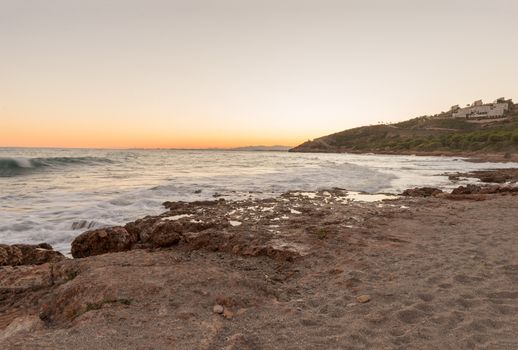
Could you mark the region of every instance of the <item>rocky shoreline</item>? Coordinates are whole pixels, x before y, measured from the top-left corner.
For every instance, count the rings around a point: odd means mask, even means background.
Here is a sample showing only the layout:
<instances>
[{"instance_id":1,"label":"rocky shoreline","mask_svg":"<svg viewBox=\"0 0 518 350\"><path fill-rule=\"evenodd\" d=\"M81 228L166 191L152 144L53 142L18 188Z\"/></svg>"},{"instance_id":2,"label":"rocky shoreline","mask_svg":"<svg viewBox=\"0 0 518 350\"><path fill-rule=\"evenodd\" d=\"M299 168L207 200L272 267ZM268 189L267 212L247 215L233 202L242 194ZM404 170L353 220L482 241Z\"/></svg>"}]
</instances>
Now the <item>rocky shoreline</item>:
<instances>
[{"instance_id":1,"label":"rocky shoreline","mask_svg":"<svg viewBox=\"0 0 518 350\"><path fill-rule=\"evenodd\" d=\"M425 151L411 150L385 151L375 150L359 151L354 149L344 148L337 148L330 150L313 149L305 148L299 149L291 149L290 152L305 153L339 153L362 154L398 155L413 156L423 156L446 157L457 157L466 158L466 161L477 163L482 163L486 162L495 163L503 163L518 162L518 153L503 152L499 153L475 152L447 151Z\"/></svg>"},{"instance_id":2,"label":"rocky shoreline","mask_svg":"<svg viewBox=\"0 0 518 350\"><path fill-rule=\"evenodd\" d=\"M234 201L166 202L164 214L142 218L122 226L88 231L77 237L72 244L73 259L66 258L47 245L0 245L0 348L5 349L114 349L234 349L445 348L485 348L506 349L518 346L514 333L518 326L518 243L517 228L518 188L508 185L463 185L448 193L432 188L409 189L397 197L392 196L380 201L355 201L342 189L313 192L290 192L276 198Z\"/></svg>"}]
</instances>

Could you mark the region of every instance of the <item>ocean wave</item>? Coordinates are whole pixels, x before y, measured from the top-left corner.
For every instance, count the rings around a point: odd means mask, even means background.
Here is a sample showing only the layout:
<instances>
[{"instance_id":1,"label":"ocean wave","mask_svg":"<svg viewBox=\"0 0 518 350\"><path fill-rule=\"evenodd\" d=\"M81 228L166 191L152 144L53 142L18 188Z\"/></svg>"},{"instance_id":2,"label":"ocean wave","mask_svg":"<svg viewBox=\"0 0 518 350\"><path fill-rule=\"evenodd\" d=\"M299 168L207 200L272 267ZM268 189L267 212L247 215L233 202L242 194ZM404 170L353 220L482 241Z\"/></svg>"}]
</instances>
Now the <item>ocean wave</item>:
<instances>
[{"instance_id":1,"label":"ocean wave","mask_svg":"<svg viewBox=\"0 0 518 350\"><path fill-rule=\"evenodd\" d=\"M0 158L0 177L10 177L36 171L39 169L45 169L58 168L73 165L97 165L101 164L114 163L111 159L99 157L59 157L37 158L31 158L13 157L11 158Z\"/></svg>"}]
</instances>

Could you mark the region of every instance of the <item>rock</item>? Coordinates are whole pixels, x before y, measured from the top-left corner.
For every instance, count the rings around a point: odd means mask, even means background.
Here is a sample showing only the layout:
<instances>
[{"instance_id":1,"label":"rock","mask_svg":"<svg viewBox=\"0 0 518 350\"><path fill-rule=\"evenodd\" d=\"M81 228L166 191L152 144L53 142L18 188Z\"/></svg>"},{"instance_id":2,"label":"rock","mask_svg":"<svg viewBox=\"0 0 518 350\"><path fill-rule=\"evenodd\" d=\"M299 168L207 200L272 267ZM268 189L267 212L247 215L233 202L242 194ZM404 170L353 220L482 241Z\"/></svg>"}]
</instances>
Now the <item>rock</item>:
<instances>
[{"instance_id":1,"label":"rock","mask_svg":"<svg viewBox=\"0 0 518 350\"><path fill-rule=\"evenodd\" d=\"M0 268L0 294L3 298L2 303L7 306L16 297L16 293L10 293L7 291L16 291L18 292L30 290L39 290L39 289L52 286L53 282L53 277L50 265L48 264L44 264L40 265L30 265L11 267L6 267Z\"/></svg>"},{"instance_id":2,"label":"rock","mask_svg":"<svg viewBox=\"0 0 518 350\"><path fill-rule=\"evenodd\" d=\"M128 232L124 227L111 227L87 231L76 237L72 243L72 256L75 258L80 258L114 252L126 251L131 249L132 245L138 240L138 236L136 234Z\"/></svg>"},{"instance_id":3,"label":"rock","mask_svg":"<svg viewBox=\"0 0 518 350\"><path fill-rule=\"evenodd\" d=\"M356 301L359 303L366 303L370 301L370 296L368 295L361 295L356 297Z\"/></svg>"},{"instance_id":4,"label":"rock","mask_svg":"<svg viewBox=\"0 0 518 350\"><path fill-rule=\"evenodd\" d=\"M407 189L402 193L401 194L402 196L419 197L426 197L435 196L438 194L442 193L443 191L437 188L429 187L422 187L420 188Z\"/></svg>"},{"instance_id":5,"label":"rock","mask_svg":"<svg viewBox=\"0 0 518 350\"><path fill-rule=\"evenodd\" d=\"M147 218L137 220L133 222L127 223L124 227L129 233L138 237L138 241L142 243L149 241L149 238L156 222L156 219L149 218L145 217Z\"/></svg>"},{"instance_id":6,"label":"rock","mask_svg":"<svg viewBox=\"0 0 518 350\"><path fill-rule=\"evenodd\" d=\"M23 333L27 334L44 328L44 324L42 320L38 316L34 315L30 315L26 316L22 316L15 319L0 333L0 340L8 338L15 335Z\"/></svg>"},{"instance_id":7,"label":"rock","mask_svg":"<svg viewBox=\"0 0 518 350\"><path fill-rule=\"evenodd\" d=\"M224 308L223 315L226 319L232 319L234 315L234 313L230 310L228 308Z\"/></svg>"},{"instance_id":8,"label":"rock","mask_svg":"<svg viewBox=\"0 0 518 350\"><path fill-rule=\"evenodd\" d=\"M222 305L216 304L213 308L213 312L218 314L222 314L224 313L224 309Z\"/></svg>"},{"instance_id":9,"label":"rock","mask_svg":"<svg viewBox=\"0 0 518 350\"><path fill-rule=\"evenodd\" d=\"M501 184L507 182L516 182L518 179L518 169L494 169L492 170L481 170L464 173L460 173L449 175L452 176L461 176L471 178L478 178L481 182L488 183L497 183Z\"/></svg>"},{"instance_id":10,"label":"rock","mask_svg":"<svg viewBox=\"0 0 518 350\"><path fill-rule=\"evenodd\" d=\"M184 230L183 225L176 221L165 221L161 222L158 222L151 233L149 237L150 242L160 247L168 247L177 244L181 240L182 236L181 234Z\"/></svg>"},{"instance_id":11,"label":"rock","mask_svg":"<svg viewBox=\"0 0 518 350\"><path fill-rule=\"evenodd\" d=\"M53 250L53 248L50 244L43 242L45 243L41 243L36 246L39 248L40 248L48 250Z\"/></svg>"},{"instance_id":12,"label":"rock","mask_svg":"<svg viewBox=\"0 0 518 350\"><path fill-rule=\"evenodd\" d=\"M481 187L481 186L470 184L469 184L465 186L460 186L452 190L451 194L455 195L466 194L476 194L480 193Z\"/></svg>"},{"instance_id":13,"label":"rock","mask_svg":"<svg viewBox=\"0 0 518 350\"><path fill-rule=\"evenodd\" d=\"M518 192L518 187L509 186L491 185L481 186L479 185L469 184L465 186L460 186L454 189L451 193L453 195L462 195L483 194L509 193Z\"/></svg>"},{"instance_id":14,"label":"rock","mask_svg":"<svg viewBox=\"0 0 518 350\"><path fill-rule=\"evenodd\" d=\"M0 245L0 266L36 265L38 265L50 262L57 262L66 258L60 252L54 251L50 245L46 243L42 243L37 245L18 244L12 245Z\"/></svg>"},{"instance_id":15,"label":"rock","mask_svg":"<svg viewBox=\"0 0 518 350\"><path fill-rule=\"evenodd\" d=\"M499 174L489 174L491 175L482 176L481 175L480 180L485 183L505 183L508 179L505 175Z\"/></svg>"},{"instance_id":16,"label":"rock","mask_svg":"<svg viewBox=\"0 0 518 350\"><path fill-rule=\"evenodd\" d=\"M22 254L20 249L14 246L4 245L0 245L0 266L11 266L22 265Z\"/></svg>"}]
</instances>

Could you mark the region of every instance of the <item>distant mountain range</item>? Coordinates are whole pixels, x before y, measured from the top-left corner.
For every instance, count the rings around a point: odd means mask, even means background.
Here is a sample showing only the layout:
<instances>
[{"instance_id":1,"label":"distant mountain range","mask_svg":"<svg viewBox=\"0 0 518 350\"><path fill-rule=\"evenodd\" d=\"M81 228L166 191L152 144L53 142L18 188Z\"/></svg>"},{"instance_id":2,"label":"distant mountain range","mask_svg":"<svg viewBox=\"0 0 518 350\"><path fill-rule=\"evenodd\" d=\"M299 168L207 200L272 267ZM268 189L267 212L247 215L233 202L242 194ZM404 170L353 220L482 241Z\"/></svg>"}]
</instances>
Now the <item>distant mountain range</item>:
<instances>
[{"instance_id":1,"label":"distant mountain range","mask_svg":"<svg viewBox=\"0 0 518 350\"><path fill-rule=\"evenodd\" d=\"M350 129L305 142L291 149L290 152L359 153L374 153L430 155L476 154L503 153L509 154L518 152L518 104L511 103L504 116L489 120L474 120L466 118L454 118L454 108L449 112L445 112L432 116L424 116L393 124L383 124L367 126Z\"/></svg>"},{"instance_id":2,"label":"distant mountain range","mask_svg":"<svg viewBox=\"0 0 518 350\"><path fill-rule=\"evenodd\" d=\"M287 151L292 148L289 146L276 145L270 146L259 145L257 146L247 146L227 149L227 150L238 151Z\"/></svg>"}]
</instances>

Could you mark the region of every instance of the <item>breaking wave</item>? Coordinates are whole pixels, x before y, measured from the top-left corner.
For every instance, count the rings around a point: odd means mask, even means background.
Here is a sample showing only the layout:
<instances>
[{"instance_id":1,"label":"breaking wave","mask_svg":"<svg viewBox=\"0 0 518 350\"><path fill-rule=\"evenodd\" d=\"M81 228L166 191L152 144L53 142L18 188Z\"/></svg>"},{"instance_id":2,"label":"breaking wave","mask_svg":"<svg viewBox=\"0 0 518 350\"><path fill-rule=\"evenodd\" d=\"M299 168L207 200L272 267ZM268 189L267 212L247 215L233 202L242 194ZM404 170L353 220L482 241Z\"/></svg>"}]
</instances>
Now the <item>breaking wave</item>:
<instances>
[{"instance_id":1,"label":"breaking wave","mask_svg":"<svg viewBox=\"0 0 518 350\"><path fill-rule=\"evenodd\" d=\"M45 169L59 168L74 165L96 165L109 163L113 163L114 161L107 158L95 157L52 157L48 158L0 158L0 177L9 177L23 174Z\"/></svg>"}]
</instances>

